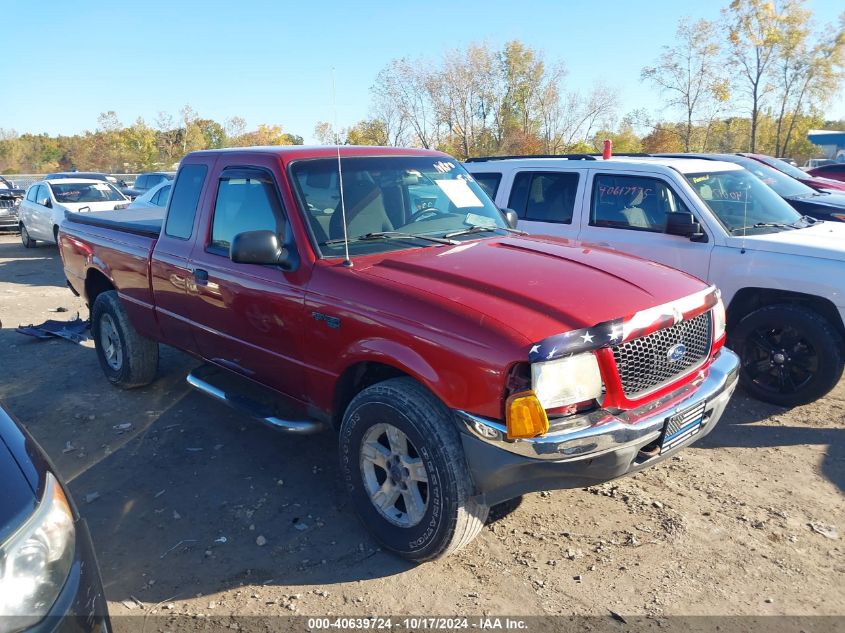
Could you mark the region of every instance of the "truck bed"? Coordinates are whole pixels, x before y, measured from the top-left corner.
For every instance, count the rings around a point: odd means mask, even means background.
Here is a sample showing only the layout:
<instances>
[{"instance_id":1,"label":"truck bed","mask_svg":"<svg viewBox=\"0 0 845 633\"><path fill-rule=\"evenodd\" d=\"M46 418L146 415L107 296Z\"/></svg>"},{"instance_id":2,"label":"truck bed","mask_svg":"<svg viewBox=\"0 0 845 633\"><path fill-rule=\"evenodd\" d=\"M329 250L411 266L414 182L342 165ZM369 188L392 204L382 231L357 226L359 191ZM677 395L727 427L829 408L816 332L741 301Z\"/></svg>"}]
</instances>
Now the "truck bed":
<instances>
[{"instance_id":1,"label":"truck bed","mask_svg":"<svg viewBox=\"0 0 845 633\"><path fill-rule=\"evenodd\" d=\"M70 221L87 225L115 230L155 238L159 236L164 218L164 210L152 209L126 209L122 210L85 213L67 212L65 217Z\"/></svg>"}]
</instances>

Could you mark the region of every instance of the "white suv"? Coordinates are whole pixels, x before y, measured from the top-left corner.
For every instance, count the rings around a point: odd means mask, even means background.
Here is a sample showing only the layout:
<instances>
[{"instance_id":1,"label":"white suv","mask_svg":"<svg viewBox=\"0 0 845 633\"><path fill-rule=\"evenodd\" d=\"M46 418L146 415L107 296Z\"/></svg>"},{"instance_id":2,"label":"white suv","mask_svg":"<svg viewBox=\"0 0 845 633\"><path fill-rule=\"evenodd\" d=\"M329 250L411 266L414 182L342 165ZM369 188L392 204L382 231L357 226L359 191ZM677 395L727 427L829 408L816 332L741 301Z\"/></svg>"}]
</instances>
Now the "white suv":
<instances>
[{"instance_id":1,"label":"white suv","mask_svg":"<svg viewBox=\"0 0 845 633\"><path fill-rule=\"evenodd\" d=\"M609 247L677 268L719 286L728 309L729 345L742 356L741 382L756 398L784 406L794 406L819 398L835 386L843 372L845 325L845 224L817 221L800 215L762 181L736 164L707 160L640 157L602 159L577 155L570 158L537 158L527 157L472 159L464 165L501 208L512 208L519 217L519 228L533 233L554 235Z\"/></svg>"}]
</instances>

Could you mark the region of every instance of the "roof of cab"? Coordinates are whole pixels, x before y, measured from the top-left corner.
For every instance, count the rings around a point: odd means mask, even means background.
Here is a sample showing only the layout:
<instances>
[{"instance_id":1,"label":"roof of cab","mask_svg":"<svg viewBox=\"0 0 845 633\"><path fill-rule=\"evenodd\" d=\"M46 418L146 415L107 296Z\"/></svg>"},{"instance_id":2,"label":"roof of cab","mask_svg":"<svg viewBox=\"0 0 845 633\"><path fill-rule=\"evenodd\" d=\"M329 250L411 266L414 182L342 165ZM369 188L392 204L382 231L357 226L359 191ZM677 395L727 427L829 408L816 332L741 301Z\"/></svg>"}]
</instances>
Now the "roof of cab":
<instances>
[{"instance_id":1,"label":"roof of cab","mask_svg":"<svg viewBox=\"0 0 845 633\"><path fill-rule=\"evenodd\" d=\"M543 167L560 166L563 161L572 166L584 169L620 170L629 170L633 167L645 164L651 166L672 169L683 174L720 171L732 171L742 169L739 165L722 161L687 158L678 158L637 156L635 157L619 157L606 160L601 159L589 160L558 158L533 158L529 157L473 162L467 164L471 171L477 172L490 171L498 171L495 166L512 164L516 163L521 167Z\"/></svg>"},{"instance_id":2,"label":"roof of cab","mask_svg":"<svg viewBox=\"0 0 845 633\"><path fill-rule=\"evenodd\" d=\"M375 146L343 146L327 145L313 146L295 145L293 146L259 146L201 150L192 153L187 156L216 156L220 154L274 154L280 157L283 161L288 162L298 159L337 157L339 149L341 157L398 155L411 156L429 156L448 157L448 155L438 151L418 148L406 148Z\"/></svg>"}]
</instances>

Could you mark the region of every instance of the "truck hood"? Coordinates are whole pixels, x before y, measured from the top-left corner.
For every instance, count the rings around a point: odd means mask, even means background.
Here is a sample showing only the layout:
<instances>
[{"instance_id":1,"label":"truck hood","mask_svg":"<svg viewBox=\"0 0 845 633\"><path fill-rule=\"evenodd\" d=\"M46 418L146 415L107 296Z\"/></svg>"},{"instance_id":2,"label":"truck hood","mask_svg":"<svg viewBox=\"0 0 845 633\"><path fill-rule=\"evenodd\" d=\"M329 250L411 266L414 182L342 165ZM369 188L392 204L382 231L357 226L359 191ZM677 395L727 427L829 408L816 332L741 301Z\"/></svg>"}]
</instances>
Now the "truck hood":
<instances>
[{"instance_id":1,"label":"truck hood","mask_svg":"<svg viewBox=\"0 0 845 633\"><path fill-rule=\"evenodd\" d=\"M785 254L845 261L845 223L826 221L805 228L793 230L786 230L769 234L748 236L744 238L744 243L745 249ZM732 236L729 242L732 247L743 247L743 237Z\"/></svg>"},{"instance_id":2,"label":"truck hood","mask_svg":"<svg viewBox=\"0 0 845 633\"><path fill-rule=\"evenodd\" d=\"M837 192L821 192L814 195L803 196L790 198L805 204L832 210L836 209L845 210L845 192L841 191Z\"/></svg>"},{"instance_id":3,"label":"truck hood","mask_svg":"<svg viewBox=\"0 0 845 633\"><path fill-rule=\"evenodd\" d=\"M522 334L530 343L555 334L629 316L637 312L674 301L706 289L705 283L693 277L662 265L581 242L551 237L508 237L474 241L451 247L428 247L396 253L364 268L361 272L400 284L421 293L431 293L455 302L458 310L499 322Z\"/></svg>"}]
</instances>

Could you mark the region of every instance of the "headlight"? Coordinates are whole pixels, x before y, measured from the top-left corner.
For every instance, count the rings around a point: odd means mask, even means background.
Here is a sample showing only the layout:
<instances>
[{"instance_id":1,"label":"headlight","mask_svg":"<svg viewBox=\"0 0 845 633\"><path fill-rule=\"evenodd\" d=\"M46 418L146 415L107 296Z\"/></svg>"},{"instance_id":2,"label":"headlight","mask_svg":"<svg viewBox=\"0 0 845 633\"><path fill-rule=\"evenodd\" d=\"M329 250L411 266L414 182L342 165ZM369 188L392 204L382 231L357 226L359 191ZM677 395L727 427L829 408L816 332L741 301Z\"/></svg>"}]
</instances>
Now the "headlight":
<instances>
[{"instance_id":1,"label":"headlight","mask_svg":"<svg viewBox=\"0 0 845 633\"><path fill-rule=\"evenodd\" d=\"M531 364L532 388L544 409L548 410L598 398L602 392L602 381L596 357L593 352L589 352L551 361L539 362Z\"/></svg>"},{"instance_id":2,"label":"headlight","mask_svg":"<svg viewBox=\"0 0 845 633\"><path fill-rule=\"evenodd\" d=\"M714 341L717 341L725 335L726 325L726 312L724 304L720 296L713 310Z\"/></svg>"},{"instance_id":3,"label":"headlight","mask_svg":"<svg viewBox=\"0 0 845 633\"><path fill-rule=\"evenodd\" d=\"M67 578L73 561L75 544L74 520L67 500L60 486L53 476L48 473L43 497L35 512L19 530L0 546L0 616L8 620L3 627L11 625L10 630L18 630L35 624L45 616L53 605Z\"/></svg>"}]
</instances>

